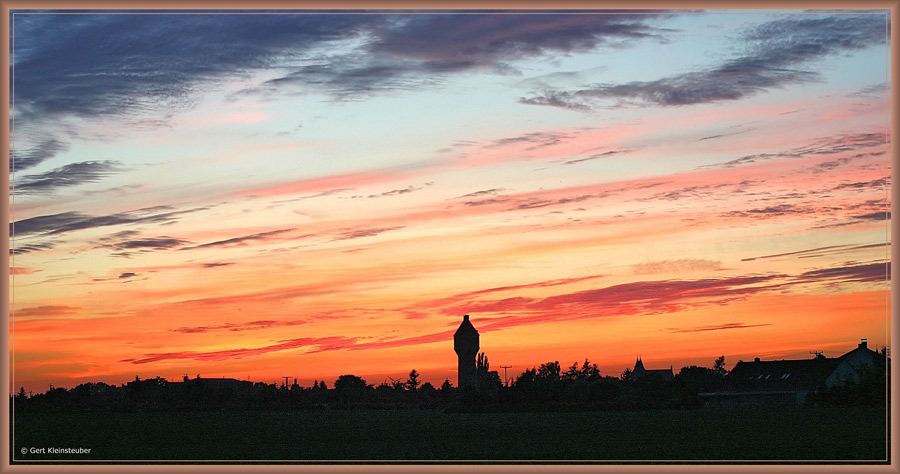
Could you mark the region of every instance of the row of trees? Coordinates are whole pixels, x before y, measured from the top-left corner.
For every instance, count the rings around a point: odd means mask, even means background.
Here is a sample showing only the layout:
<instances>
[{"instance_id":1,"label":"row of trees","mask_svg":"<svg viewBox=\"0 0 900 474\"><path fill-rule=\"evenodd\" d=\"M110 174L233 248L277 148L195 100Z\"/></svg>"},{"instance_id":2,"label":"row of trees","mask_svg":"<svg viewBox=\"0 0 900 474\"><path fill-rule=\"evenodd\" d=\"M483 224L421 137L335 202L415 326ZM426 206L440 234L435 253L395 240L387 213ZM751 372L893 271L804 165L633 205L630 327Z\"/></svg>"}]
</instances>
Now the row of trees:
<instances>
[{"instance_id":1,"label":"row of trees","mask_svg":"<svg viewBox=\"0 0 900 474\"><path fill-rule=\"evenodd\" d=\"M398 380L374 385L355 375L347 374L338 377L330 389L324 381L315 381L311 387L302 387L295 382L291 385L221 379L185 378L179 382L170 382L160 377L143 380L137 377L131 382L118 386L98 382L81 384L71 389L53 388L44 393L28 396L22 388L13 400L16 410L54 411L86 410L139 411L170 410L245 410L355 408L398 408L402 407L441 408L452 411L485 410L626 409L696 406L696 393L715 389L724 377L724 372L695 366L683 368L672 383L649 377L635 380L628 370L620 377L602 376L597 365L586 358L582 364L575 363L564 370L557 360L524 371L507 386L503 384L497 371L491 370L488 358L481 352L476 359L476 383L474 387L455 388L448 379L438 387L420 381L420 374L413 368L405 381Z\"/></svg>"},{"instance_id":2,"label":"row of trees","mask_svg":"<svg viewBox=\"0 0 900 474\"><path fill-rule=\"evenodd\" d=\"M355 375L347 374L338 377L330 389L324 381L315 381L311 387L302 387L295 382L291 385L221 379L185 378L180 382L171 382L159 377L145 380L137 379L121 386L108 385L102 382L82 384L72 389L52 388L46 393L29 396L21 389L13 399L15 410L53 411L86 410L136 411L173 410L263 410L377 408L437 408L452 411L632 410L661 408L693 408L701 406L699 394L726 389L726 373L724 355L715 360L712 367L684 366L670 381L657 376L635 374L627 368L620 377L602 376L597 364L585 359L564 369L557 360L524 371L507 386L503 384L497 371L490 370L488 358L482 352L476 359L476 384L472 387L454 387L447 379L438 388L427 382L421 384L419 373L413 368L405 381L398 380L374 385ZM839 405L883 403L885 390L884 363L865 373L861 383L819 390L809 397L809 401L820 404Z\"/></svg>"}]
</instances>

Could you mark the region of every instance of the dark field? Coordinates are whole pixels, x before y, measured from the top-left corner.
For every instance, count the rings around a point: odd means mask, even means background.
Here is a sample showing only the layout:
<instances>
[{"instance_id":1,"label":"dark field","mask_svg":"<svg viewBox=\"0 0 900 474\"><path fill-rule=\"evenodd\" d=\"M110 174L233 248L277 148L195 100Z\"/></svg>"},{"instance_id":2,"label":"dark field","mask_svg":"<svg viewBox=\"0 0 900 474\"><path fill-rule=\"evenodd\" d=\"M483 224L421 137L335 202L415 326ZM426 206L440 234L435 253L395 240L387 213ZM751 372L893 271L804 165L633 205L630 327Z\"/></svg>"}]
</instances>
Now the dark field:
<instances>
[{"instance_id":1,"label":"dark field","mask_svg":"<svg viewBox=\"0 0 900 474\"><path fill-rule=\"evenodd\" d=\"M17 461L42 460L284 460L288 461L345 460L403 461L408 460L593 460L597 461L706 460L856 460L883 461L887 458L884 408L858 407L845 408L791 407L737 411L718 409L624 412L532 413L474 413L458 414L424 410L345 410L281 412L82 413L70 414L17 413L11 449ZM21 454L22 447L92 448L89 455L57 454Z\"/></svg>"}]
</instances>

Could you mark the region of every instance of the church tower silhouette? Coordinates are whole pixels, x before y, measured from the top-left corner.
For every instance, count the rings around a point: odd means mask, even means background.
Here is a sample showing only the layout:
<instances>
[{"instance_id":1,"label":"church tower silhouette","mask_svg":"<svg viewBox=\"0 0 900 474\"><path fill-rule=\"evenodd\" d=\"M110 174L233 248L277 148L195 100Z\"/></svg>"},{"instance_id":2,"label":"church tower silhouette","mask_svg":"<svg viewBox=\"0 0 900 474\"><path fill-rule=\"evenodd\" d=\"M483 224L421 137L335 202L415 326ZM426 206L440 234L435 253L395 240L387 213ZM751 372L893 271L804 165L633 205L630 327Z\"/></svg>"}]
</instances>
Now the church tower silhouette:
<instances>
[{"instance_id":1,"label":"church tower silhouette","mask_svg":"<svg viewBox=\"0 0 900 474\"><path fill-rule=\"evenodd\" d=\"M458 387L468 387L475 386L476 382L476 365L475 358L480 348L479 343L479 334L469 320L469 315L465 315L462 322L454 335L454 349L458 356Z\"/></svg>"}]
</instances>

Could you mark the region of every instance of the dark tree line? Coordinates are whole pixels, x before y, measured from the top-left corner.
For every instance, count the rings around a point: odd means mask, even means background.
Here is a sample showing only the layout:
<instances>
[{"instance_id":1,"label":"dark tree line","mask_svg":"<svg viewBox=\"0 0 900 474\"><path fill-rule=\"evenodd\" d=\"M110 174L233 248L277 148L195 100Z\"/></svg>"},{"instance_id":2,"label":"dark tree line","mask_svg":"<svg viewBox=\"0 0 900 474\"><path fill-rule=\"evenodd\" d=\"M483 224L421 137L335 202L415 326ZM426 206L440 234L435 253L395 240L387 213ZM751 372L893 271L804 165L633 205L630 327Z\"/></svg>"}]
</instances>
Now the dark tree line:
<instances>
[{"instance_id":1,"label":"dark tree line","mask_svg":"<svg viewBox=\"0 0 900 474\"><path fill-rule=\"evenodd\" d=\"M142 380L138 378L120 386L100 382L84 383L71 389L53 388L44 393L28 396L22 388L11 400L16 410L51 411L126 411L283 410L369 408L436 408L451 411L512 411L633 409L690 407L696 405L696 393L715 389L724 375L715 369L685 366L671 383L650 377L633 380L628 370L620 377L602 376L597 365L586 359L582 364L575 363L564 370L557 360L526 370L505 386L496 370L491 370L488 358L481 352L476 359L476 384L471 387L454 387L447 379L438 388L427 382L421 384L419 373L413 368L405 381L384 382L376 386L355 375L347 374L338 377L330 389L324 381L316 381L309 388L294 384L270 384L229 379L185 378L177 383L159 377Z\"/></svg>"},{"instance_id":2,"label":"dark tree line","mask_svg":"<svg viewBox=\"0 0 900 474\"><path fill-rule=\"evenodd\" d=\"M618 377L602 376L597 364L588 360L563 368L558 361L548 362L526 370L505 385L484 354L480 352L476 360L476 383L470 387L454 387L447 379L438 387L419 381L420 375L414 368L405 381L398 380L374 385L355 375L347 374L338 377L330 389L324 381L315 381L311 387L302 387L295 382L291 385L219 379L185 378L179 382L170 382L163 378L140 379L118 386L98 382L81 384L71 389L53 388L44 393L28 396L22 388L11 400L16 410L51 411L191 411L224 410L295 410L373 408L377 409L416 408L441 409L454 412L475 411L566 411L670 409L695 408L701 406L700 394L727 389L724 356L716 359L712 367L685 366L670 381L653 374L640 376L627 369ZM885 362L863 371L860 383L815 390L807 400L822 405L884 404L885 400Z\"/></svg>"},{"instance_id":3,"label":"dark tree line","mask_svg":"<svg viewBox=\"0 0 900 474\"><path fill-rule=\"evenodd\" d=\"M138 378L121 386L111 385L102 382L81 384L71 389L53 388L44 393L28 396L22 388L12 399L16 410L45 411L198 411L221 410L267 410L367 408L435 407L446 401L454 389L447 379L440 388L418 381L419 374L413 369L407 381L374 386L358 376L348 374L339 376L330 389L324 381L315 381L311 387L302 387L296 382L290 385L225 379L187 378L180 382L170 382L160 377L142 380Z\"/></svg>"}]
</instances>

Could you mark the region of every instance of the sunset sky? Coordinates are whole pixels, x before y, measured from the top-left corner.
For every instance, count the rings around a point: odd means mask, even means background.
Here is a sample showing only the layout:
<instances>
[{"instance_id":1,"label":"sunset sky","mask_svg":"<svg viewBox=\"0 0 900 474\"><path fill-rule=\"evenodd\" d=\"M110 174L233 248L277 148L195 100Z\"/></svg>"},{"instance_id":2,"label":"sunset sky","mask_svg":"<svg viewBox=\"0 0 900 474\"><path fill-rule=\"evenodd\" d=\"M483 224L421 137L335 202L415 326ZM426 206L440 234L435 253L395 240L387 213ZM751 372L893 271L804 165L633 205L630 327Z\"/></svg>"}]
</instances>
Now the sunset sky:
<instances>
[{"instance_id":1,"label":"sunset sky","mask_svg":"<svg viewBox=\"0 0 900 474\"><path fill-rule=\"evenodd\" d=\"M270 383L294 376L305 386L351 372L376 385L418 370L422 381L457 383L452 333L468 313L494 370L506 364L511 378L546 361L597 363L605 375L618 375L640 355L648 369L711 364L722 354L729 369L740 359L839 356L867 337L870 347L889 345L890 105L888 11L847 13L749 12L522 14L57 14L18 11L12 15L11 61L10 260L11 391L145 378L230 377Z\"/></svg>"}]
</instances>

